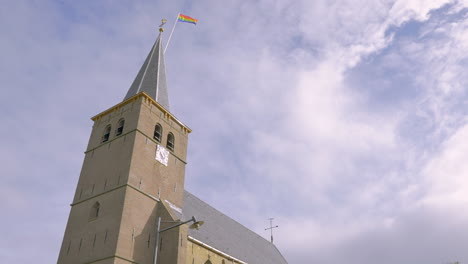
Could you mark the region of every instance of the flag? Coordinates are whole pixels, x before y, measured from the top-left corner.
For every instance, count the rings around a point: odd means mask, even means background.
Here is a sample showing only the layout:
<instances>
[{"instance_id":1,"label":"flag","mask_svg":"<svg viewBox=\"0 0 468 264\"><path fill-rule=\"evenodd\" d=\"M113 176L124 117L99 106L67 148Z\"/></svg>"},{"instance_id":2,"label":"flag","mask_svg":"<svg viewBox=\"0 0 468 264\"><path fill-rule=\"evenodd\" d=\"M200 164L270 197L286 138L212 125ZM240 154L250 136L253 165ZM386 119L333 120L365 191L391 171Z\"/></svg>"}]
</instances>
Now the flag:
<instances>
[{"instance_id":1,"label":"flag","mask_svg":"<svg viewBox=\"0 0 468 264\"><path fill-rule=\"evenodd\" d=\"M196 24L198 21L198 19L195 19L191 17L185 15L179 14L178 19L178 21L190 23L197 25Z\"/></svg>"}]
</instances>

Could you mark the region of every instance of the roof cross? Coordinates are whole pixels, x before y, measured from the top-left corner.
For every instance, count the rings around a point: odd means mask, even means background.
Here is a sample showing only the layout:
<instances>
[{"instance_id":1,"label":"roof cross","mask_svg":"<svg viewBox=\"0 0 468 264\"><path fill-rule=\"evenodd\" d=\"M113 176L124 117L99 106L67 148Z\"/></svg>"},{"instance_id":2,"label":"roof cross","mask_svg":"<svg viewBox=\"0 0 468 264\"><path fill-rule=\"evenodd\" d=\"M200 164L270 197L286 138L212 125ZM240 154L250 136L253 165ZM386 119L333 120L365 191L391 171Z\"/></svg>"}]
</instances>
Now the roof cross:
<instances>
[{"instance_id":1,"label":"roof cross","mask_svg":"<svg viewBox=\"0 0 468 264\"><path fill-rule=\"evenodd\" d=\"M270 230L271 236L271 243L273 243L273 230L274 228L278 228L279 227L278 225L274 226L273 226L272 222L274 219L275 218L270 218L268 219L270 222L270 226L269 228L265 228L265 232L266 230Z\"/></svg>"}]
</instances>

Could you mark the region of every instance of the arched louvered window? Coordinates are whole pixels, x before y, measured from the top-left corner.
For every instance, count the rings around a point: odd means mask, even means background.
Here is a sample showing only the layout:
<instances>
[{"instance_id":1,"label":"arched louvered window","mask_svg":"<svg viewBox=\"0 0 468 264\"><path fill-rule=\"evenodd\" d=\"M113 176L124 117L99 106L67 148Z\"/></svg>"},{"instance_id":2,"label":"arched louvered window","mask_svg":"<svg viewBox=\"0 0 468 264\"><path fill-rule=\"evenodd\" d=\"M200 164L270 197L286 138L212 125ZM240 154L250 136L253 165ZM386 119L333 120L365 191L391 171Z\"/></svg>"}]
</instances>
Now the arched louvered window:
<instances>
[{"instance_id":1,"label":"arched louvered window","mask_svg":"<svg viewBox=\"0 0 468 264\"><path fill-rule=\"evenodd\" d=\"M175 141L174 135L171 133L169 133L167 137L167 142L166 147L171 150L174 151Z\"/></svg>"},{"instance_id":2,"label":"arched louvered window","mask_svg":"<svg viewBox=\"0 0 468 264\"><path fill-rule=\"evenodd\" d=\"M156 124L154 132L154 136L153 137L156 141L161 142L162 134L162 127L159 123L157 124Z\"/></svg>"},{"instance_id":3,"label":"arched louvered window","mask_svg":"<svg viewBox=\"0 0 468 264\"><path fill-rule=\"evenodd\" d=\"M121 135L123 132L125 121L124 119L120 119L118 123L118 124L115 134L117 136Z\"/></svg>"},{"instance_id":4,"label":"arched louvered window","mask_svg":"<svg viewBox=\"0 0 468 264\"><path fill-rule=\"evenodd\" d=\"M100 203L99 202L95 202L90 211L89 220L89 221L97 219L99 215L100 205Z\"/></svg>"},{"instance_id":5,"label":"arched louvered window","mask_svg":"<svg viewBox=\"0 0 468 264\"><path fill-rule=\"evenodd\" d=\"M107 142L109 140L111 129L111 125L107 125L105 129L104 128L104 132L102 138L102 142Z\"/></svg>"}]
</instances>

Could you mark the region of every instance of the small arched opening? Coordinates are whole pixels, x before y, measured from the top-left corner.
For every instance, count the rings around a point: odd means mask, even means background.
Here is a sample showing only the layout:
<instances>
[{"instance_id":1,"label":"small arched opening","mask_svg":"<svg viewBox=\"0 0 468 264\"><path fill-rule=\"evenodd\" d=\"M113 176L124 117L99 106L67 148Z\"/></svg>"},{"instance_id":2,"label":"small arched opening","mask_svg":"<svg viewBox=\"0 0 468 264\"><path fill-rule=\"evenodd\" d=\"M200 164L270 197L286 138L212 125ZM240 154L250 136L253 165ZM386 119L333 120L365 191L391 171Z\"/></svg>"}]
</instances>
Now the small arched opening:
<instances>
[{"instance_id":1,"label":"small arched opening","mask_svg":"<svg viewBox=\"0 0 468 264\"><path fill-rule=\"evenodd\" d=\"M104 132L102 138L102 143L107 142L109 140L111 129L111 125L107 125L104 130Z\"/></svg>"},{"instance_id":2,"label":"small arched opening","mask_svg":"<svg viewBox=\"0 0 468 264\"><path fill-rule=\"evenodd\" d=\"M121 135L123 132L125 121L124 119L120 119L118 123L118 124L115 134L117 136Z\"/></svg>"},{"instance_id":3,"label":"small arched opening","mask_svg":"<svg viewBox=\"0 0 468 264\"><path fill-rule=\"evenodd\" d=\"M91 208L89 216L89 221L91 221L97 219L99 216L100 207L100 203L99 202L95 202Z\"/></svg>"},{"instance_id":4,"label":"small arched opening","mask_svg":"<svg viewBox=\"0 0 468 264\"><path fill-rule=\"evenodd\" d=\"M161 142L162 134L162 127L159 123L155 125L154 134L153 138L157 141L160 142Z\"/></svg>"},{"instance_id":5,"label":"small arched opening","mask_svg":"<svg viewBox=\"0 0 468 264\"><path fill-rule=\"evenodd\" d=\"M174 151L175 143L175 139L173 134L171 133L169 133L167 139L167 145L166 143L167 148L173 151Z\"/></svg>"}]
</instances>

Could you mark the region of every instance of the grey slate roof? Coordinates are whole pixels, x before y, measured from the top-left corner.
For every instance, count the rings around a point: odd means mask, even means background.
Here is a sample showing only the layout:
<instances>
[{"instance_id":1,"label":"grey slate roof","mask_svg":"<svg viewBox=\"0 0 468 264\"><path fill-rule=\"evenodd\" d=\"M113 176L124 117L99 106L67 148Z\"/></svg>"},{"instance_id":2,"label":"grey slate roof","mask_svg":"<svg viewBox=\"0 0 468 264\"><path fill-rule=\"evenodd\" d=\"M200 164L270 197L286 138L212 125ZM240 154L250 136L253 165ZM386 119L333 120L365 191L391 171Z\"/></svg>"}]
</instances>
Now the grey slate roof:
<instances>
[{"instance_id":1,"label":"grey slate roof","mask_svg":"<svg viewBox=\"0 0 468 264\"><path fill-rule=\"evenodd\" d=\"M212 247L249 264L287 264L287 262L276 247L271 243L262 237L212 207L185 190L184 194L183 215L183 219L188 219L194 216L198 219L206 222L199 230L193 229L189 229L188 235Z\"/></svg>"},{"instance_id":2,"label":"grey slate roof","mask_svg":"<svg viewBox=\"0 0 468 264\"><path fill-rule=\"evenodd\" d=\"M161 38L162 32L160 33L142 66L124 99L125 100L141 92L145 92L147 94L169 111L169 104L164 57L164 52L162 46L162 42Z\"/></svg>"}]
</instances>

